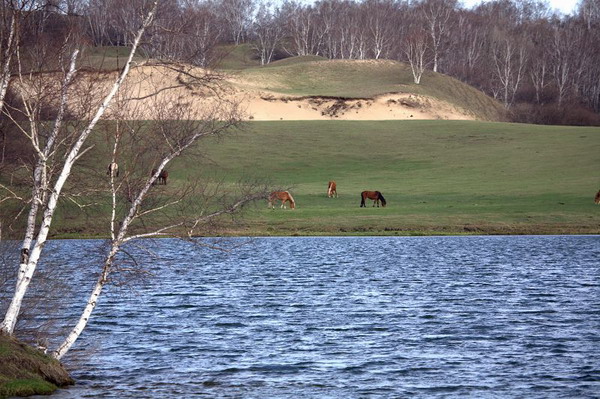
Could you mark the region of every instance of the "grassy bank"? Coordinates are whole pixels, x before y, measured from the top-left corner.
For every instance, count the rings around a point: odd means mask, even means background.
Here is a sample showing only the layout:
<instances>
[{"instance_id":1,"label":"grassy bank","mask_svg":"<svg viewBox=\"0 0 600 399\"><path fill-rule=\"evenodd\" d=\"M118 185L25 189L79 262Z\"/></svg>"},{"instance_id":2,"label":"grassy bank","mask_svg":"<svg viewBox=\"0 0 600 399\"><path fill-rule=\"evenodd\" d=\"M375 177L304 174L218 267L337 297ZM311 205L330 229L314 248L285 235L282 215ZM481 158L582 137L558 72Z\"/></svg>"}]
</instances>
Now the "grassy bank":
<instances>
[{"instance_id":1,"label":"grassy bank","mask_svg":"<svg viewBox=\"0 0 600 399\"><path fill-rule=\"evenodd\" d=\"M202 141L200 147L206 158L179 160L169 167L169 185L157 187L155 192L168 198L190 181L206 175L223 180L226 189L245 177L269 182L274 186L291 190L297 202L297 210L266 209L266 201L247 211L244 218L228 222L226 233L240 235L356 235L467 234L600 234L600 206L594 205L593 198L600 187L600 180L597 170L600 163L600 129L459 121L305 121L301 122L250 122L246 130L222 141ZM87 207L83 212L65 200L53 226L54 237L107 236L107 205ZM388 201L387 208L359 208L359 193L364 190L380 190ZM327 180L336 180L340 198L326 198ZM107 185L103 166L96 176L98 186ZM103 158L91 160L92 165L103 165ZM160 217L167 221L173 215L163 212Z\"/></svg>"},{"instance_id":2,"label":"grassy bank","mask_svg":"<svg viewBox=\"0 0 600 399\"><path fill-rule=\"evenodd\" d=\"M249 131L223 143L214 144L207 150L214 162L226 169L225 177L231 181L248 172L290 188L298 204L296 211L258 209L248 215L245 231L254 234L437 234L478 233L505 234L600 233L600 208L593 203L593 196L600 186L597 168L600 163L600 129L495 123L444 121L410 121L350 122L321 122L253 123ZM359 208L361 190L380 190L389 202L386 208ZM326 198L327 180L336 180L340 196L336 199ZM196 172L190 167L172 171L181 178Z\"/></svg>"},{"instance_id":3,"label":"grassy bank","mask_svg":"<svg viewBox=\"0 0 600 399\"><path fill-rule=\"evenodd\" d=\"M60 386L64 386L74 383L58 361L54 360L33 348L4 335L0 335L0 398L5 398L11 396L25 396L47 394L54 392Z\"/></svg>"}]
</instances>

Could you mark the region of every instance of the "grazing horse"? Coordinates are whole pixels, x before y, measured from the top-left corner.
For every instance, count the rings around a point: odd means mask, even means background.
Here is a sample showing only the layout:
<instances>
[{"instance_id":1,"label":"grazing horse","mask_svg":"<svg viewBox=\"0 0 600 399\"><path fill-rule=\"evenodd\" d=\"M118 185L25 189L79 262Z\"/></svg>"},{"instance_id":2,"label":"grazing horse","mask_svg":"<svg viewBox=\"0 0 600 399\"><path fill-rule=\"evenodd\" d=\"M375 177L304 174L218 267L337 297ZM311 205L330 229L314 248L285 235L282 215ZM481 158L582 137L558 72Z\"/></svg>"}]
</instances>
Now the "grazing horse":
<instances>
[{"instance_id":1,"label":"grazing horse","mask_svg":"<svg viewBox=\"0 0 600 399\"><path fill-rule=\"evenodd\" d=\"M600 189L595 196L594 202L596 203L594 204L600 204Z\"/></svg>"},{"instance_id":2,"label":"grazing horse","mask_svg":"<svg viewBox=\"0 0 600 399\"><path fill-rule=\"evenodd\" d=\"M386 201L382 194L378 191L363 191L361 194L361 200L360 207L366 207L365 201L367 198L373 200L374 202L373 206L374 208L376 204L378 208L379 206L379 202L381 201L382 208L386 206Z\"/></svg>"},{"instance_id":3,"label":"grazing horse","mask_svg":"<svg viewBox=\"0 0 600 399\"><path fill-rule=\"evenodd\" d=\"M337 193L337 189L336 182L334 181L329 181L328 183L328 187L327 194L329 198L334 197L334 194L336 198L338 197Z\"/></svg>"},{"instance_id":4,"label":"grazing horse","mask_svg":"<svg viewBox=\"0 0 600 399\"><path fill-rule=\"evenodd\" d=\"M286 208L285 204L288 200L289 201L291 209L295 209L295 202L293 198L289 192L287 191L274 191L276 192L272 192L269 196L268 203L268 207L274 209L274 207L273 202L277 200L281 200L281 208Z\"/></svg>"},{"instance_id":5,"label":"grazing horse","mask_svg":"<svg viewBox=\"0 0 600 399\"><path fill-rule=\"evenodd\" d=\"M160 173L155 183L156 184L163 185L167 185L168 173L167 171L163 169ZM158 169L152 169L151 177L152 176L154 176L156 174L157 170Z\"/></svg>"},{"instance_id":6,"label":"grazing horse","mask_svg":"<svg viewBox=\"0 0 600 399\"><path fill-rule=\"evenodd\" d=\"M107 176L112 177L118 177L119 175L119 167L117 163L113 162L111 162L108 166L107 172Z\"/></svg>"}]
</instances>

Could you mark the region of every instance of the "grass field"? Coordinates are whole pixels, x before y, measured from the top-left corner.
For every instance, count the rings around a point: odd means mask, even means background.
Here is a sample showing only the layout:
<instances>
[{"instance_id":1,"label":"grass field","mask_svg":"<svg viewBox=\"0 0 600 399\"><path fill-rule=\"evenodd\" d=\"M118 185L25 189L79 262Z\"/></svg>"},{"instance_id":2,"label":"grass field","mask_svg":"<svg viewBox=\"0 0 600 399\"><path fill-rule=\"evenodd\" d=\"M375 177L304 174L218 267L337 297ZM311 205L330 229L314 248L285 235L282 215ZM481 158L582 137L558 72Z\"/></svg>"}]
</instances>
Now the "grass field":
<instances>
[{"instance_id":1,"label":"grass field","mask_svg":"<svg viewBox=\"0 0 600 399\"><path fill-rule=\"evenodd\" d=\"M249 124L248 130L223 142L205 144L212 166L189 163L172 167L171 177L183 180L205 169L220 168L226 181L233 183L243 176L258 177L290 190L297 202L297 210L267 209L265 202L247 214L244 222L231 230L243 234L405 234L510 233L531 234L572 233L600 233L600 207L593 203L594 194L600 187L600 128L559 127L496 123L445 121L390 121L374 122L316 121L312 122L256 122ZM361 190L380 190L388 201L387 208L359 208ZM326 198L327 180L335 180L338 185L339 199Z\"/></svg>"},{"instance_id":2,"label":"grass field","mask_svg":"<svg viewBox=\"0 0 600 399\"><path fill-rule=\"evenodd\" d=\"M514 234L600 234L600 206L593 203L594 194L600 189L600 128L564 127L465 121L320 121L285 122L249 122L244 130L222 140L201 142L200 149L207 156L200 160L188 157L169 165L169 185L157 187L154 192L165 199L175 196L178 190L200 177L208 176L223 182L225 188L245 179L270 183L273 188L289 189L297 203L297 210L267 209L266 201L260 201L246 211L243 218L227 222L225 233L239 235L305 235ZM95 204L81 212L68 201L63 201L51 233L56 237L106 236L108 207L99 197L87 201ZM389 204L384 208L358 208L362 190L380 190ZM339 198L326 198L328 180L337 181ZM89 184L102 187L107 184L103 166ZM95 171L108 155L87 161ZM160 213L163 222L180 214ZM197 208L198 198L189 198L189 204ZM150 225L156 222L149 218L145 223ZM97 148L107 144L97 143Z\"/></svg>"}]
</instances>

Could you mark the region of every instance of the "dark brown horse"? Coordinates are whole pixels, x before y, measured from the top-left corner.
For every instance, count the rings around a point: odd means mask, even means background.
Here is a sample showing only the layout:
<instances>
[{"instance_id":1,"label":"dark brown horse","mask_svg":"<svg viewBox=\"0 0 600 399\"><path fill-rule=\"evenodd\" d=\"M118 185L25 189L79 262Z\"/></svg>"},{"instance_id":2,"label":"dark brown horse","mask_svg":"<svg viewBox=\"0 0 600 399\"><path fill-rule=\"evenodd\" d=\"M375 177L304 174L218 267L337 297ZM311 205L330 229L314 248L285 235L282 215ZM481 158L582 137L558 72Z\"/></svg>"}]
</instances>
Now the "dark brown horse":
<instances>
[{"instance_id":1,"label":"dark brown horse","mask_svg":"<svg viewBox=\"0 0 600 399\"><path fill-rule=\"evenodd\" d=\"M337 193L337 189L336 182L334 181L329 181L328 183L328 187L327 194L329 198L334 197L334 194L336 198L338 197Z\"/></svg>"},{"instance_id":2,"label":"dark brown horse","mask_svg":"<svg viewBox=\"0 0 600 399\"><path fill-rule=\"evenodd\" d=\"M286 208L285 203L288 202L290 203L290 207L291 209L295 209L295 202L293 198L289 192L287 191L274 191L276 192L272 192L269 196L268 203L268 207L274 209L274 207L273 202L277 200L281 200L281 208Z\"/></svg>"},{"instance_id":3,"label":"dark brown horse","mask_svg":"<svg viewBox=\"0 0 600 399\"><path fill-rule=\"evenodd\" d=\"M594 204L600 204L600 189L595 196L594 202L596 203Z\"/></svg>"},{"instance_id":4,"label":"dark brown horse","mask_svg":"<svg viewBox=\"0 0 600 399\"><path fill-rule=\"evenodd\" d=\"M168 177L169 176L168 171L163 169L160 173L156 180L155 184L163 185L167 185L167 181ZM152 176L154 176L156 174L157 170L158 169L152 169L151 177Z\"/></svg>"},{"instance_id":5,"label":"dark brown horse","mask_svg":"<svg viewBox=\"0 0 600 399\"><path fill-rule=\"evenodd\" d=\"M378 208L381 201L381 206L384 207L386 206L386 201L381 192L377 191L363 191L361 194L361 200L360 207L366 207L365 201L367 198L373 200L374 202L373 206L374 208L376 204Z\"/></svg>"}]
</instances>

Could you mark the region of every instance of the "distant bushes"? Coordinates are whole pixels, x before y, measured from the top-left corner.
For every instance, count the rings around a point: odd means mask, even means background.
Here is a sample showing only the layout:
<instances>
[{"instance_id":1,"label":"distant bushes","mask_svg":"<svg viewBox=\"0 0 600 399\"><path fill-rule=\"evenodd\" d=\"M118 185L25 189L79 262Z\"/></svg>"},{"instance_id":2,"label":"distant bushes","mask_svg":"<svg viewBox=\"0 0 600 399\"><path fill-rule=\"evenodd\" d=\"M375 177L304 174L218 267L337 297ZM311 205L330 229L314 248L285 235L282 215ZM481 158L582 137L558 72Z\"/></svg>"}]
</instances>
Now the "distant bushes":
<instances>
[{"instance_id":1,"label":"distant bushes","mask_svg":"<svg viewBox=\"0 0 600 399\"><path fill-rule=\"evenodd\" d=\"M551 125L595 126L600 126L600 115L580 104L567 104L560 107L556 104L542 104L518 103L511 110L511 121L519 123L525 123Z\"/></svg>"}]
</instances>

